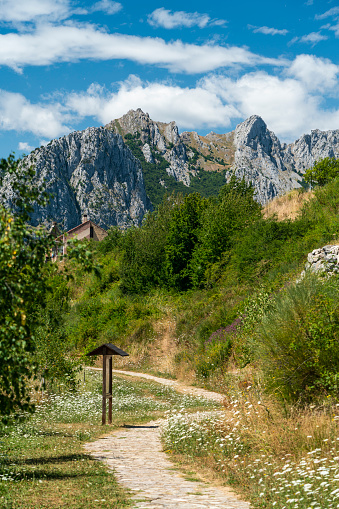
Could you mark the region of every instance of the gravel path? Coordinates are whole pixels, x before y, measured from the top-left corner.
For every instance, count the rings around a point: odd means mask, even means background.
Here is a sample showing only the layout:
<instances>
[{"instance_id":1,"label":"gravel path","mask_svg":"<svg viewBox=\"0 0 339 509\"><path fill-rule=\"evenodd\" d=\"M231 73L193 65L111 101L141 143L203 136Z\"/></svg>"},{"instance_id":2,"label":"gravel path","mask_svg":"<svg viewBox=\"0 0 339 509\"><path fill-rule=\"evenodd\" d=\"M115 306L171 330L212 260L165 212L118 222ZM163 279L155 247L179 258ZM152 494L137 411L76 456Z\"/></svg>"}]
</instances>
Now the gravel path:
<instances>
[{"instance_id":1,"label":"gravel path","mask_svg":"<svg viewBox=\"0 0 339 509\"><path fill-rule=\"evenodd\" d=\"M118 373L126 375L134 376L139 378L143 378L155 381L160 384L172 387L179 392L196 396L201 396L221 403L224 401L224 397L222 394L191 386L188 386L175 380L166 379L147 374L113 369L113 373Z\"/></svg>"},{"instance_id":2,"label":"gravel path","mask_svg":"<svg viewBox=\"0 0 339 509\"><path fill-rule=\"evenodd\" d=\"M114 473L118 481L132 491L133 508L154 509L205 509L212 508L235 509L249 509L250 505L246 502L239 500L233 492L227 488L215 487L203 482L196 482L188 480L175 469L163 451L160 439L160 431L163 420L158 420L139 426L126 426L111 435L85 445L86 450L96 459L105 462ZM220 394L193 387L189 387L174 381L156 377L146 374L114 370L114 372L153 380L186 393L198 396L202 396L221 402L223 398Z\"/></svg>"}]
</instances>

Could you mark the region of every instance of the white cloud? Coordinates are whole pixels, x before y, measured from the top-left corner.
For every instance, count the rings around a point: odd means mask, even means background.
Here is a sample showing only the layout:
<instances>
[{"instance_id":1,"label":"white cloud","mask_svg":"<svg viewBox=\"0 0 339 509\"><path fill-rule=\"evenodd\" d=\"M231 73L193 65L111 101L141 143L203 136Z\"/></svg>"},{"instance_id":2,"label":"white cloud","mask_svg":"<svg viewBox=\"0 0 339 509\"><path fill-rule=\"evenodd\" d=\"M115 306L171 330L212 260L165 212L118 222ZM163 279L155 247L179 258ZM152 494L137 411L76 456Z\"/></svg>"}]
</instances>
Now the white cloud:
<instances>
[{"instance_id":1,"label":"white cloud","mask_svg":"<svg viewBox=\"0 0 339 509\"><path fill-rule=\"evenodd\" d=\"M329 38L319 32L313 32L303 36L300 38L300 42L307 43L314 45L321 41L326 40Z\"/></svg>"},{"instance_id":2,"label":"white cloud","mask_svg":"<svg viewBox=\"0 0 339 509\"><path fill-rule=\"evenodd\" d=\"M338 15L339 13L339 8L338 6L330 9L324 13L320 15L316 15L315 18L319 20Z\"/></svg>"},{"instance_id":3,"label":"white cloud","mask_svg":"<svg viewBox=\"0 0 339 509\"><path fill-rule=\"evenodd\" d=\"M329 59L321 58L311 55L303 54L296 57L287 71L287 74L298 79L306 85L309 91L314 90L324 91L325 90L333 89L338 86L338 82L339 66L332 63Z\"/></svg>"},{"instance_id":4,"label":"white cloud","mask_svg":"<svg viewBox=\"0 0 339 509\"><path fill-rule=\"evenodd\" d=\"M69 12L69 0L10 0L0 0L0 20L3 21L16 23L20 22L35 21L39 18L46 17L52 20L62 19L68 16Z\"/></svg>"},{"instance_id":5,"label":"white cloud","mask_svg":"<svg viewBox=\"0 0 339 509\"><path fill-rule=\"evenodd\" d=\"M283 78L263 72L255 72L247 74L236 80L220 76L210 76L201 81L200 86L220 97L223 101L233 105L240 113L244 119L254 114L260 115L267 123L270 129L283 139L288 141L292 141L304 133L316 128L327 130L332 129L337 129L339 124L339 110L328 110L322 107L323 96L310 93L305 83L295 78Z\"/></svg>"},{"instance_id":6,"label":"white cloud","mask_svg":"<svg viewBox=\"0 0 339 509\"><path fill-rule=\"evenodd\" d=\"M339 110L326 107L325 99L334 95L339 88L339 67L329 60L311 55L299 55L278 76L261 71L247 73L238 78L232 78L224 74L211 74L200 80L193 87L183 87L171 82L145 82L133 75L126 80L117 84L115 90L109 90L97 84L92 84L86 91L55 95L36 104L30 103L24 96L0 90L0 130L11 130L31 132L40 138L52 138L71 131L68 125L70 120L74 123L88 117L104 124L123 115L130 109L141 108L149 113L153 119L167 122L175 119L181 129L218 128L225 133L235 120L240 121L255 113L261 115L271 129L283 140L292 141L304 133L316 128L326 130L339 128Z\"/></svg>"},{"instance_id":7,"label":"white cloud","mask_svg":"<svg viewBox=\"0 0 339 509\"><path fill-rule=\"evenodd\" d=\"M35 147L34 147L28 144L30 143L24 142L19 142L18 146L18 150L26 153L30 153Z\"/></svg>"},{"instance_id":8,"label":"white cloud","mask_svg":"<svg viewBox=\"0 0 339 509\"><path fill-rule=\"evenodd\" d=\"M261 33L267 35L285 35L289 32L288 31L287 29L281 29L271 28L266 26L258 27L252 25L248 25L248 28L252 30L255 33Z\"/></svg>"},{"instance_id":9,"label":"white cloud","mask_svg":"<svg viewBox=\"0 0 339 509\"><path fill-rule=\"evenodd\" d=\"M93 85L84 93L73 93L66 99L66 104L69 109L82 117L87 116L93 116L104 124L123 115L130 109L140 108L149 113L152 118L167 122L175 120L181 128L199 128L220 125L226 128L230 123L232 118L238 116L238 112L232 105L224 104L218 96L201 87L190 88L188 87L182 88L178 86L164 83L143 83L138 77L130 76L128 80L121 83L118 92L110 93L98 85Z\"/></svg>"},{"instance_id":10,"label":"white cloud","mask_svg":"<svg viewBox=\"0 0 339 509\"><path fill-rule=\"evenodd\" d=\"M71 129L64 124L68 116L66 111L58 104L33 104L22 95L18 93L13 93L0 89L0 129L5 131L12 130L19 132L30 132L38 136L42 136L52 138L68 132Z\"/></svg>"},{"instance_id":11,"label":"white cloud","mask_svg":"<svg viewBox=\"0 0 339 509\"><path fill-rule=\"evenodd\" d=\"M290 69L281 76L275 76L262 71L244 74L240 79L232 79L223 75L211 75L201 79L194 88L182 87L167 83L144 83L139 78L133 77L119 85L119 90L113 93L94 85L82 94L76 93L69 96L66 103L68 109L82 117L93 116L100 122L105 123L124 114L130 109L135 109L139 107L148 112L153 119L167 121L176 120L180 128L195 129L206 127L218 128L225 132L230 124L236 119L244 119L254 114L260 114L273 131L284 140L292 141L304 133L316 128L327 130L339 128L339 110L327 109L324 104L324 95L317 92L324 89L337 90L339 83L337 75L339 68L326 59L301 55L292 62ZM320 70L317 76L312 76L316 69Z\"/></svg>"},{"instance_id":12,"label":"white cloud","mask_svg":"<svg viewBox=\"0 0 339 509\"><path fill-rule=\"evenodd\" d=\"M337 38L339 38L339 23L335 24L337 25L327 25L323 28L325 28L331 31L334 31L336 39Z\"/></svg>"},{"instance_id":13,"label":"white cloud","mask_svg":"<svg viewBox=\"0 0 339 509\"><path fill-rule=\"evenodd\" d=\"M186 44L179 40L167 43L161 38L142 37L119 34L110 34L91 25L69 23L57 26L45 24L39 25L33 32L25 33L10 33L0 35L0 65L6 65L17 70L27 65L40 66L50 65L57 62L75 62L82 59L99 60L125 59L144 64L156 65L174 72L201 73L223 67L238 65L255 65L259 64L278 65L286 65L285 61L262 57L251 52L245 48L231 46Z\"/></svg>"},{"instance_id":14,"label":"white cloud","mask_svg":"<svg viewBox=\"0 0 339 509\"><path fill-rule=\"evenodd\" d=\"M294 37L290 42L290 44L293 44L297 42L311 44L313 48L316 44L320 42L328 39L328 37L324 35L319 32L313 32L300 37Z\"/></svg>"},{"instance_id":15,"label":"white cloud","mask_svg":"<svg viewBox=\"0 0 339 509\"><path fill-rule=\"evenodd\" d=\"M202 14L197 12L193 12L177 11L173 12L162 7L153 11L148 17L148 23L153 26L169 29L185 27L189 27L198 26L199 28L203 28L207 26L210 21L210 17L206 14Z\"/></svg>"},{"instance_id":16,"label":"white cloud","mask_svg":"<svg viewBox=\"0 0 339 509\"><path fill-rule=\"evenodd\" d=\"M121 3L113 1L114 0L101 0L95 3L94 3L90 10L91 12L95 12L100 11L105 12L110 15L116 14L118 12L122 9L122 7Z\"/></svg>"}]
</instances>

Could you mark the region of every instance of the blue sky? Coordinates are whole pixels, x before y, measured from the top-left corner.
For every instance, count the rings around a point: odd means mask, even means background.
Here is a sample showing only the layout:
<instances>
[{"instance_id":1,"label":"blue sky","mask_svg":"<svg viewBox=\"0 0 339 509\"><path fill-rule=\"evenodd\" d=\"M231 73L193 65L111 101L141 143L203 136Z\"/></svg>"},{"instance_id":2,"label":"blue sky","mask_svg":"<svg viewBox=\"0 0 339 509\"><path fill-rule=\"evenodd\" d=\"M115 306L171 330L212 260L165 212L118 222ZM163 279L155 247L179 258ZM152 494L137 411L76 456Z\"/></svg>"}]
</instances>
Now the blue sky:
<instances>
[{"instance_id":1,"label":"blue sky","mask_svg":"<svg viewBox=\"0 0 339 509\"><path fill-rule=\"evenodd\" d=\"M103 125L132 109L141 108L154 119L167 122L175 119L180 130L195 130L203 135L210 131L227 132L252 114L260 115L281 140L289 142L314 129L339 129L339 11L338 0L267 0L256 2L246 0L217 2L173 2L169 3L102 0L0 0L0 157L7 157L12 150L19 155L64 134L91 126Z\"/></svg>"}]
</instances>

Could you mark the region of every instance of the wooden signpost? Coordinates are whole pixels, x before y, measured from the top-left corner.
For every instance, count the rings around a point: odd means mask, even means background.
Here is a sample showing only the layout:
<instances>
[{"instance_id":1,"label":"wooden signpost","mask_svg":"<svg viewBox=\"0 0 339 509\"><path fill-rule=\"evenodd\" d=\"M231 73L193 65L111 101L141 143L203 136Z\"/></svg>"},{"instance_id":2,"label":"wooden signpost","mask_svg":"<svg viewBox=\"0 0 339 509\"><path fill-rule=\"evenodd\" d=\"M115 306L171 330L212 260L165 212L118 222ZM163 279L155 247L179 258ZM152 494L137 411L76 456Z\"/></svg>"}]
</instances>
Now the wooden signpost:
<instances>
[{"instance_id":1,"label":"wooden signpost","mask_svg":"<svg viewBox=\"0 0 339 509\"><path fill-rule=\"evenodd\" d=\"M87 354L87 356L92 356L103 355L103 366L102 370L103 374L102 399L102 425L106 425L106 400L109 399L108 410L108 424L112 424L112 355L128 356L129 354L125 352L116 346L109 343L107 343L100 346ZM107 389L107 359L108 361L108 392Z\"/></svg>"}]
</instances>

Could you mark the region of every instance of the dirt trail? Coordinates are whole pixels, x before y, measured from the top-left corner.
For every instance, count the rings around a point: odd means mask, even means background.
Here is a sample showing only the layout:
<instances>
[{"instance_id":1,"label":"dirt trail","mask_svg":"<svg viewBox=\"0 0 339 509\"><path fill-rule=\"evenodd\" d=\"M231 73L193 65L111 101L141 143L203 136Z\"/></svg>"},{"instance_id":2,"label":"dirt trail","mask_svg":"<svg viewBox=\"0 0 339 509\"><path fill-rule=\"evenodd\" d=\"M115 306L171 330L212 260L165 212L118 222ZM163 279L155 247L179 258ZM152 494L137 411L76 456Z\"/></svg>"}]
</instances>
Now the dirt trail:
<instances>
[{"instance_id":1,"label":"dirt trail","mask_svg":"<svg viewBox=\"0 0 339 509\"><path fill-rule=\"evenodd\" d=\"M86 450L96 459L105 462L109 469L113 471L118 481L132 492L133 508L138 509L207 509L211 508L234 509L250 509L250 504L240 500L229 488L214 487L204 482L195 482L184 478L175 468L163 451L160 436L161 425L166 421L158 420L139 426L126 426L106 437L85 445ZM138 373L113 369L114 373L152 380L167 386L171 386L177 391L214 400L222 403L224 397L220 394L191 386L187 386L174 380L165 379L143 373Z\"/></svg>"},{"instance_id":2,"label":"dirt trail","mask_svg":"<svg viewBox=\"0 0 339 509\"><path fill-rule=\"evenodd\" d=\"M175 332L176 325L175 321L168 318L166 318L156 322L154 326L155 331L160 339L155 344L152 353L153 364L161 371L165 373L169 373L172 372L174 365L174 356L176 351Z\"/></svg>"},{"instance_id":3,"label":"dirt trail","mask_svg":"<svg viewBox=\"0 0 339 509\"><path fill-rule=\"evenodd\" d=\"M223 403L225 397L221 394L216 392L206 390L201 388L190 386L178 381L155 376L149 374L130 371L121 370L113 369L113 373L119 374L152 380L158 383L168 386L172 387L176 390L181 393L188 394L199 397L204 397L207 399L211 399L218 402ZM101 371L101 368L96 368L92 367L87 369L97 370Z\"/></svg>"}]
</instances>

